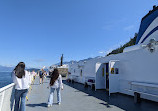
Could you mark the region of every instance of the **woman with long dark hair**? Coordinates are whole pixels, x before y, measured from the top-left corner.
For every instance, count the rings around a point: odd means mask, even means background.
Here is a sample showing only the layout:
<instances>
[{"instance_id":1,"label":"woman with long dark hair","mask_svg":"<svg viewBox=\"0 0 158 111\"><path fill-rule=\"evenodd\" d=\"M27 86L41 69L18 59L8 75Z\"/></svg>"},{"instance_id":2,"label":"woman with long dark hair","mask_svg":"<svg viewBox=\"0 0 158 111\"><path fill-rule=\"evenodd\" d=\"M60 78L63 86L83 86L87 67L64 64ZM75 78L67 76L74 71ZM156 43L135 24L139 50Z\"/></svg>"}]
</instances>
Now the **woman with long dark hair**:
<instances>
[{"instance_id":1,"label":"woman with long dark hair","mask_svg":"<svg viewBox=\"0 0 158 111\"><path fill-rule=\"evenodd\" d=\"M12 73L13 82L15 83L15 102L14 111L25 111L25 99L29 88L30 82L29 74L28 73L25 69L25 64L24 62L20 62L15 68ZM21 104L20 102L21 100Z\"/></svg>"},{"instance_id":2,"label":"woman with long dark hair","mask_svg":"<svg viewBox=\"0 0 158 111\"><path fill-rule=\"evenodd\" d=\"M54 69L53 73L51 74L50 85L49 83L50 87L50 95L48 101L48 107L52 106L53 102L53 97L55 89L57 92L57 102L58 100L57 104L60 105L61 103L61 88L63 90L62 78L63 77L59 74L58 69Z\"/></svg>"}]
</instances>

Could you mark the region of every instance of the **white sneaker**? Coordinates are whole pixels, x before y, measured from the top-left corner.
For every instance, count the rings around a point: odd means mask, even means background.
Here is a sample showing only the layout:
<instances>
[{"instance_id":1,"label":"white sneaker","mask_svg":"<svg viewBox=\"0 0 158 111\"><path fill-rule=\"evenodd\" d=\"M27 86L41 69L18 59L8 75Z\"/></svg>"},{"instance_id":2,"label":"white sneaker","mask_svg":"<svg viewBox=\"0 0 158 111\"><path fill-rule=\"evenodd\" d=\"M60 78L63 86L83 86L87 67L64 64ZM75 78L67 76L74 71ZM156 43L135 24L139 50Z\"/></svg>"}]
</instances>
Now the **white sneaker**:
<instances>
[{"instance_id":1,"label":"white sneaker","mask_svg":"<svg viewBox=\"0 0 158 111\"><path fill-rule=\"evenodd\" d=\"M53 105L49 104L48 103L47 107L51 107Z\"/></svg>"},{"instance_id":2,"label":"white sneaker","mask_svg":"<svg viewBox=\"0 0 158 111\"><path fill-rule=\"evenodd\" d=\"M61 102L57 103L59 105L62 103L59 103Z\"/></svg>"}]
</instances>

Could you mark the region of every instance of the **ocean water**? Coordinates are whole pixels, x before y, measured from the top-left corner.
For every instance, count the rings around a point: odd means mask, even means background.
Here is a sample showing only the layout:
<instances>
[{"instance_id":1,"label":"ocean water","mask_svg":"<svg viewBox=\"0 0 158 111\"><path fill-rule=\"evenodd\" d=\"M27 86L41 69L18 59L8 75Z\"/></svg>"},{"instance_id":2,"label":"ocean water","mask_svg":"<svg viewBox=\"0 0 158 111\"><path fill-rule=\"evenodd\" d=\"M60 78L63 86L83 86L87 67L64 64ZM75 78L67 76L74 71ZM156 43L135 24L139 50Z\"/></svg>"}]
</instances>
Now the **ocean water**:
<instances>
[{"instance_id":1,"label":"ocean water","mask_svg":"<svg viewBox=\"0 0 158 111\"><path fill-rule=\"evenodd\" d=\"M11 83L12 83L11 72L0 72L0 88L1 88Z\"/></svg>"}]
</instances>

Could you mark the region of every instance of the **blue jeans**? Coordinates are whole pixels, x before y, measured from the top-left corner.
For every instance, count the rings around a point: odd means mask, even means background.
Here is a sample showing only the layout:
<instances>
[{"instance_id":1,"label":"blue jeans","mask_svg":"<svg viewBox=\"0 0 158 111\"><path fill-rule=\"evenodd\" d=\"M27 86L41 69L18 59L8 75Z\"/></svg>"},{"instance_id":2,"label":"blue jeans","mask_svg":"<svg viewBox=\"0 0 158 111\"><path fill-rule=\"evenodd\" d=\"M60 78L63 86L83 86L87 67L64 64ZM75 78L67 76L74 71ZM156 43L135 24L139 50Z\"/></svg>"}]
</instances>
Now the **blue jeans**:
<instances>
[{"instance_id":1,"label":"blue jeans","mask_svg":"<svg viewBox=\"0 0 158 111\"><path fill-rule=\"evenodd\" d=\"M25 111L25 100L28 90L29 89L19 90L15 89L15 102L14 111ZM21 99L21 103L20 100L20 98ZM20 105L20 109L19 106L19 104ZM20 104L19 103L20 101Z\"/></svg>"},{"instance_id":2,"label":"blue jeans","mask_svg":"<svg viewBox=\"0 0 158 111\"><path fill-rule=\"evenodd\" d=\"M52 105L53 103L53 97L55 89L56 89L57 93L57 102L60 103L61 103L61 89L59 88L51 88L50 91L50 95L48 100L48 104Z\"/></svg>"}]
</instances>

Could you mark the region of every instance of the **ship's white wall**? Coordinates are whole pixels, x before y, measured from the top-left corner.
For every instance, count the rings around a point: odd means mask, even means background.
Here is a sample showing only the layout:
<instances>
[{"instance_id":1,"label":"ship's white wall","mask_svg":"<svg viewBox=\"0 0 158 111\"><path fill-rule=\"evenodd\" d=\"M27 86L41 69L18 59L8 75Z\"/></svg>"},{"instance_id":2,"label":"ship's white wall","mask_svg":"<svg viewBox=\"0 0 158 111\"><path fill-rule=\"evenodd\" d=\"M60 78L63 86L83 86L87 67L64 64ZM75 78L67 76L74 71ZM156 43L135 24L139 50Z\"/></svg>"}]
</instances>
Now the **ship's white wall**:
<instances>
[{"instance_id":1,"label":"ship's white wall","mask_svg":"<svg viewBox=\"0 0 158 111\"><path fill-rule=\"evenodd\" d=\"M96 83L95 87L96 85L96 89L105 89L105 84L106 86L105 81L105 72L104 70L104 78L102 74L103 74L102 70L103 71L102 69L105 68L105 64L100 63L96 63L96 75L95 82L96 80L95 84Z\"/></svg>"},{"instance_id":2,"label":"ship's white wall","mask_svg":"<svg viewBox=\"0 0 158 111\"><path fill-rule=\"evenodd\" d=\"M158 48L156 45L156 50L152 53L147 49L149 48L144 48L137 50L132 51L119 54L115 55L107 56L109 57L95 58L85 62L84 64L82 77L80 77L80 73L76 71L76 75L78 75L80 80L79 81L79 82L84 83L84 78L88 76L89 77L95 77L96 75L95 70L97 61L98 62L103 63L107 63L111 60L119 60L120 62L119 72L120 76L119 84L120 88L120 92L123 93L131 95L133 95L133 92L128 91L131 87L131 82L134 81L146 83L158 84L157 77L158 79L158 58L157 60L158 54ZM146 95L142 95L142 97L147 98L153 100L153 98L149 96L147 97ZM80 63L78 63L71 66L74 68L77 68L76 65ZM156 90L153 92L157 94L155 95L158 95L158 90Z\"/></svg>"},{"instance_id":3,"label":"ship's white wall","mask_svg":"<svg viewBox=\"0 0 158 111\"><path fill-rule=\"evenodd\" d=\"M123 79L135 81L142 81L147 82L158 83L157 78L154 77L158 77L157 70L158 58L157 60L158 54L158 49L157 46L155 52L151 53L147 48L145 49L138 50L124 53L110 56L106 57L104 57L97 59L93 59L88 61L84 64L83 73L83 77L89 76L91 77L95 77L95 66L97 62L104 63L106 63L111 60L120 60L120 68L121 74L120 79ZM71 68L76 70L74 74L72 70L72 75L75 75L80 76L80 69L78 68L78 64L80 63L78 63L71 66Z\"/></svg>"}]
</instances>

